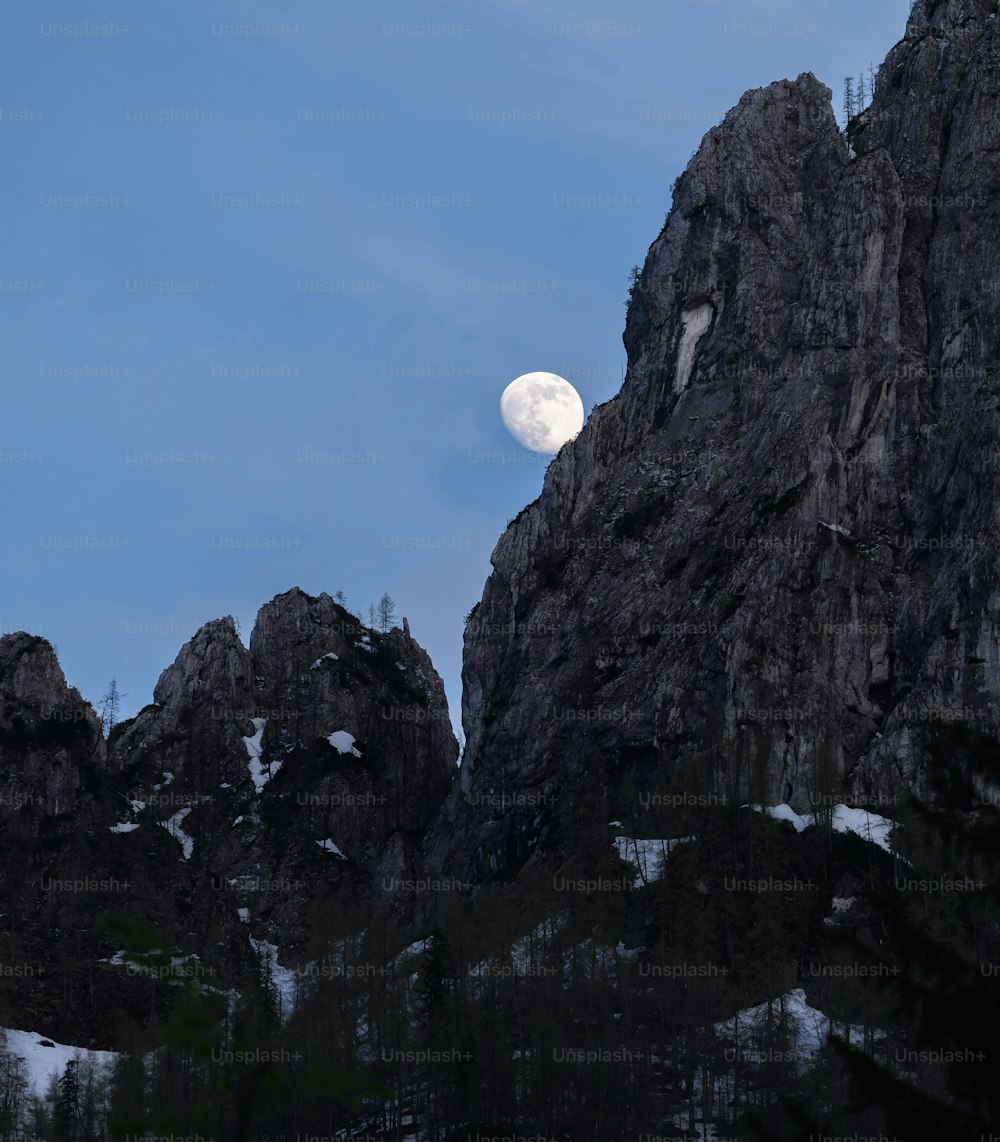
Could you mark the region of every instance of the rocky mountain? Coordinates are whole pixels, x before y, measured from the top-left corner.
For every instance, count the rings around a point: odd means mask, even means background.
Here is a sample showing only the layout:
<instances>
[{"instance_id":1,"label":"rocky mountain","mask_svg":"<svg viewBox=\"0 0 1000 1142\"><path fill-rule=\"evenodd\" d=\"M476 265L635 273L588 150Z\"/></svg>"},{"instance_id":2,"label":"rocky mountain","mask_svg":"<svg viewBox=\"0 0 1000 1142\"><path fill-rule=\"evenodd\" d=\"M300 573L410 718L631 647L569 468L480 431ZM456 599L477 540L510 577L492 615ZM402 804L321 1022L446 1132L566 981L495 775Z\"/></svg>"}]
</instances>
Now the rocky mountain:
<instances>
[{"instance_id":1,"label":"rocky mountain","mask_svg":"<svg viewBox=\"0 0 1000 1142\"><path fill-rule=\"evenodd\" d=\"M252 940L278 948L279 966L300 961L318 927L326 931L342 916L386 897L402 916L410 909L426 830L453 782L457 752L441 680L406 625L381 633L371 630L324 593L314 598L295 588L262 607L246 648L231 617L207 623L182 648L156 684L152 702L104 739L95 711L66 682L49 642L23 633L0 637L0 806L4 873L0 917L6 954L34 968L13 981L5 999L25 1018L84 1046L110 1042L108 986L123 1009L142 1007L145 984L113 962L122 945L99 924L99 916L151 925L220 986L230 985L251 959Z\"/></svg>"},{"instance_id":2,"label":"rocky mountain","mask_svg":"<svg viewBox=\"0 0 1000 1142\"><path fill-rule=\"evenodd\" d=\"M45 817L56 819L76 809L77 789L94 785L98 772L106 766L106 749L97 715L76 689L69 688L51 645L42 638L22 632L0 638L0 765L0 818L11 828L25 805L43 809Z\"/></svg>"},{"instance_id":3,"label":"rocky mountain","mask_svg":"<svg viewBox=\"0 0 1000 1142\"><path fill-rule=\"evenodd\" d=\"M95 712L66 682L50 643L22 632L0 640L0 1026L35 1026L65 1042L122 1051L108 1087L117 1122L213 1138L255 1136L410 1138L690 1136L793 1138L812 1136L982 1137L1000 1112L989 1037L1000 1012L1000 794L982 795L1000 771L1000 447L996 242L1000 37L995 0L916 0L903 38L880 68L872 104L839 129L828 89L809 74L747 93L706 139L674 186L672 206L631 290L624 339L630 365L622 389L549 464L542 490L500 537L482 598L466 620L462 710L466 744L460 769L441 680L406 625L376 632L330 598L293 589L263 606L246 645L231 617L205 624L158 679L151 703L104 738ZM122 954L136 932L172 964L156 985ZM291 1016L274 998L301 964L314 968ZM171 990L183 965L209 985L196 994ZM986 733L955 735L951 753L933 734L944 725ZM16 1070L0 1050L0 1132L6 1079ZM835 1026L859 1051L829 1045Z\"/></svg>"},{"instance_id":4,"label":"rocky mountain","mask_svg":"<svg viewBox=\"0 0 1000 1142\"><path fill-rule=\"evenodd\" d=\"M133 776L133 799L155 805L163 775L171 775L169 808L192 806L182 831L211 838L230 836L229 822L241 817L237 828L256 838L250 861L243 839L216 843L211 857L228 878L258 878L276 885L270 897L287 940L295 925L289 911L300 906L280 886L292 869L315 865L337 880L343 868L361 871L378 896L417 874L421 838L452 782L457 754L441 678L405 626L377 636L325 594L314 598L295 588L261 608L246 650L240 642L231 617L205 625L183 649L154 689L154 704L141 711L114 739L116 755ZM138 810L136 822L145 822L145 810Z\"/></svg>"},{"instance_id":5,"label":"rocky mountain","mask_svg":"<svg viewBox=\"0 0 1000 1142\"><path fill-rule=\"evenodd\" d=\"M584 429L548 466L541 495L510 524L492 554L493 569L465 633L463 720L467 742L462 773L434 836L435 860L485 878L514 874L536 853L559 851L578 807L591 802L591 830L634 811L639 799L668 806L686 795L806 807L823 800L889 807L901 790L924 788L924 735L929 726L960 720L991 731L1000 730L1000 577L994 556L1000 539L1000 389L997 374L998 33L993 0L918 0L903 38L880 67L873 102L841 132L826 87L809 74L748 92L705 139L674 188L671 209L633 287L624 335L629 367L620 395L594 411Z\"/></svg>"}]
</instances>

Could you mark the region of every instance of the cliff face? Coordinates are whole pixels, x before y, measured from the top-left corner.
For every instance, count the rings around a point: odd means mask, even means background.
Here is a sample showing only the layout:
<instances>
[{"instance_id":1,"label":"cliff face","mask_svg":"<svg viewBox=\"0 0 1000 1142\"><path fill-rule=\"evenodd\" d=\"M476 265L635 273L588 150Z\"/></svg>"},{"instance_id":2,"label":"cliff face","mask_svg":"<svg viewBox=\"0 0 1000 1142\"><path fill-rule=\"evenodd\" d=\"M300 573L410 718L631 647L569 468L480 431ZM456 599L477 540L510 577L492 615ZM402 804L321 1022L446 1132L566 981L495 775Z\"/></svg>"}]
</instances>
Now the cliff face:
<instances>
[{"instance_id":1,"label":"cliff face","mask_svg":"<svg viewBox=\"0 0 1000 1142\"><path fill-rule=\"evenodd\" d=\"M96 713L75 689L68 687L52 646L44 639L21 632L0 637L0 912L0 931L6 930L12 938L4 941L4 966L19 962L30 985L36 965L31 958L63 916L69 920L71 896L48 890L52 880L77 879L80 867L91 863L84 854L105 810L106 749Z\"/></svg>"},{"instance_id":2,"label":"cliff face","mask_svg":"<svg viewBox=\"0 0 1000 1142\"><path fill-rule=\"evenodd\" d=\"M377 635L324 593L314 598L295 588L261 607L246 650L230 617L205 625L184 648L156 684L154 699L115 739L114 751L120 765L131 773L130 821L141 828L122 841L140 848L143 827L164 823L186 807L181 833L167 824L179 855L226 883L231 911L244 906L275 943L300 945L318 891L344 890L368 899L398 892L396 882L414 878L419 873L423 832L435 816L454 778L457 753L441 679L406 627ZM183 834L190 838L192 855L184 856Z\"/></svg>"},{"instance_id":3,"label":"cliff face","mask_svg":"<svg viewBox=\"0 0 1000 1142\"><path fill-rule=\"evenodd\" d=\"M39 637L21 632L0 637L0 821L7 823L25 806L35 807L54 818L72 813L76 808L79 788L91 786L106 757L98 716L77 690L68 686L51 644ZM33 817L37 825L41 812Z\"/></svg>"},{"instance_id":4,"label":"cliff face","mask_svg":"<svg viewBox=\"0 0 1000 1142\"><path fill-rule=\"evenodd\" d=\"M577 806L596 803L591 820L606 823L655 791L789 804L801 811L819 794L878 807L922 781L922 735L930 724L963 719L981 728L1000 730L1000 576L994 559L1000 534L997 292L998 40L996 5L988 0L923 0L879 72L874 103L840 133L827 89L808 74L749 92L704 141L677 185L665 227L651 246L629 306L624 339L630 365L620 395L594 411L580 436L561 450L546 472L542 494L509 526L492 555L493 570L465 633L463 717L467 742L461 776L434 835L435 861L488 877L515 872L535 852L558 847Z\"/></svg>"},{"instance_id":5,"label":"cliff face","mask_svg":"<svg viewBox=\"0 0 1000 1142\"><path fill-rule=\"evenodd\" d=\"M0 638L0 820L4 820L0 937L8 952L15 940L25 962L64 982L58 989L30 974L17 1001L24 1016L70 1041L92 1046L108 1040L110 1013L119 1006L143 1009L143 983L107 961L119 949L96 922L100 915L152 924L186 955L197 954L220 986L230 986L250 959L250 938L278 945L283 965L303 958L313 936L343 926L375 899L388 898L401 918L417 903L408 883L421 875L424 835L454 780L457 755L441 679L405 625L385 633L371 631L324 593L314 598L295 588L263 606L246 649L230 617L205 624L183 648L155 685L153 702L103 740L95 712L66 682L49 643L23 633ZM101 1001L111 987L115 1003Z\"/></svg>"},{"instance_id":6,"label":"cliff face","mask_svg":"<svg viewBox=\"0 0 1000 1142\"><path fill-rule=\"evenodd\" d=\"M296 801L296 832L330 836L358 867L373 875L387 846L396 852L401 841L417 839L435 814L453 779L457 752L441 679L406 627L377 635L324 593L314 598L295 588L269 602L260 611L246 650L230 617L207 624L181 649L174 664L163 672L154 691L154 705L145 708L114 740L119 765L136 770L135 799L142 800L149 784L160 784L169 774L172 806L184 792L199 800L184 828L216 837L225 819L269 816L265 806ZM288 837L275 839L274 852L288 853Z\"/></svg>"},{"instance_id":7,"label":"cliff face","mask_svg":"<svg viewBox=\"0 0 1000 1142\"><path fill-rule=\"evenodd\" d=\"M250 653L257 681L257 701L261 715L269 715L262 742L265 756L278 756L345 729L364 743L361 765L370 771L371 789L379 799L377 842L381 846L394 832L419 832L427 826L452 782L457 754L443 684L425 651L412 639L407 623L376 637L326 595L313 599L297 590L275 598L260 611L250 642ZM344 744L329 746L330 753L344 754Z\"/></svg>"}]
</instances>

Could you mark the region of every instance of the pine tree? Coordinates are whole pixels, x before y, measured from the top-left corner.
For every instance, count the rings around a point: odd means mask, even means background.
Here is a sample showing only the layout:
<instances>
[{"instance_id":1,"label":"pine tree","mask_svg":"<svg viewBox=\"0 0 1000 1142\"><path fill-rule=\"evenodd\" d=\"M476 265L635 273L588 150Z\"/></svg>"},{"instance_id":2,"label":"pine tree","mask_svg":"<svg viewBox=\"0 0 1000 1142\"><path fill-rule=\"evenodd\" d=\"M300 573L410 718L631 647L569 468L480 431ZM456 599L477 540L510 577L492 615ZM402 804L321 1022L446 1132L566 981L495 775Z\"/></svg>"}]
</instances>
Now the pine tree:
<instances>
[{"instance_id":1,"label":"pine tree","mask_svg":"<svg viewBox=\"0 0 1000 1142\"><path fill-rule=\"evenodd\" d=\"M419 988L421 1013L425 1020L429 1020L442 1009L449 993L449 970L452 958L447 938L441 927L435 927L427 941L420 977Z\"/></svg>"},{"instance_id":2,"label":"pine tree","mask_svg":"<svg viewBox=\"0 0 1000 1142\"><path fill-rule=\"evenodd\" d=\"M109 1116L113 1133L138 1134L145 1120L145 1102L147 1078L143 1055L146 1045L143 1038L143 1033L135 1022L127 1016L122 1016L118 1037L119 1053L114 1063L108 1091Z\"/></svg>"},{"instance_id":3,"label":"pine tree","mask_svg":"<svg viewBox=\"0 0 1000 1142\"><path fill-rule=\"evenodd\" d=\"M78 1071L79 1109L78 1119L79 1125L79 1135L83 1142L90 1142L104 1135L105 1117L105 1110L110 1080L110 1075L91 1058L87 1057L83 1060Z\"/></svg>"},{"instance_id":4,"label":"pine tree","mask_svg":"<svg viewBox=\"0 0 1000 1142\"><path fill-rule=\"evenodd\" d=\"M633 265L629 272L629 282L628 295L625 303L626 307L630 304L641 284L641 268L637 265Z\"/></svg>"},{"instance_id":5,"label":"pine tree","mask_svg":"<svg viewBox=\"0 0 1000 1142\"><path fill-rule=\"evenodd\" d=\"M102 732L107 739L110 735L111 731L118 722L118 715L122 698L126 696L119 691L116 679L113 678L109 683L107 690L101 699L101 706L100 721Z\"/></svg>"},{"instance_id":6,"label":"pine tree","mask_svg":"<svg viewBox=\"0 0 1000 1142\"><path fill-rule=\"evenodd\" d=\"M397 622L397 618L395 610L395 603L388 593L384 592L379 601L377 610L378 628L381 634L387 634Z\"/></svg>"},{"instance_id":7,"label":"pine tree","mask_svg":"<svg viewBox=\"0 0 1000 1142\"><path fill-rule=\"evenodd\" d=\"M281 995L274 974L274 962L269 948L262 942L255 947L257 966L256 981L261 1008L260 1015L262 1026L266 1031L272 1031L280 1025L282 1014Z\"/></svg>"},{"instance_id":8,"label":"pine tree","mask_svg":"<svg viewBox=\"0 0 1000 1142\"><path fill-rule=\"evenodd\" d=\"M41 1096L37 1092L33 1092L28 1098L25 1106L24 1119L25 1133L28 1138L48 1138L51 1133L52 1124L47 1100Z\"/></svg>"},{"instance_id":9,"label":"pine tree","mask_svg":"<svg viewBox=\"0 0 1000 1142\"><path fill-rule=\"evenodd\" d=\"M27 1078L24 1060L10 1053L6 1048L6 1032L0 1027L0 1137L15 1134L20 1123L27 1096Z\"/></svg>"},{"instance_id":10,"label":"pine tree","mask_svg":"<svg viewBox=\"0 0 1000 1142\"><path fill-rule=\"evenodd\" d=\"M844 80L844 99L843 108L845 127L855 115L855 104L854 81L852 76L846 76Z\"/></svg>"},{"instance_id":11,"label":"pine tree","mask_svg":"<svg viewBox=\"0 0 1000 1142\"><path fill-rule=\"evenodd\" d=\"M58 1081L58 1090L54 1112L54 1129L57 1142L80 1142L80 1090L77 1072L77 1060L73 1059L68 1061L61 1077Z\"/></svg>"}]
</instances>

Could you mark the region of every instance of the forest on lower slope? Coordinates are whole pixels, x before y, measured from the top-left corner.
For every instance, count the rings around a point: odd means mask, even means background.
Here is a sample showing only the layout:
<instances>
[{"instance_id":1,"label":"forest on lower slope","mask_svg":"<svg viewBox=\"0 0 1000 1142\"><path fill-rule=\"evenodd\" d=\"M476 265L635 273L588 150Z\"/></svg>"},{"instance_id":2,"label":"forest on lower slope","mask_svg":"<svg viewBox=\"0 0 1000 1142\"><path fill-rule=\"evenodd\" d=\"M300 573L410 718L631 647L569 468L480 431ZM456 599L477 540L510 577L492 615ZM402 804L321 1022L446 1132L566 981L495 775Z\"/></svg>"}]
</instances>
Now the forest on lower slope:
<instances>
[{"instance_id":1,"label":"forest on lower slope","mask_svg":"<svg viewBox=\"0 0 1000 1142\"><path fill-rule=\"evenodd\" d=\"M934 797L896 805L891 847L834 829L833 813L820 809L802 832L749 806L696 804L670 817L676 843L656 874L623 860L617 847L588 851L585 831L595 826L581 808L572 860L475 893L438 892L424 932L407 932L385 906L315 916L312 945L294 967L279 964L259 942L254 972L227 991L213 985L211 965L191 965L146 925L108 915L101 923L126 948L118 964L94 966L114 1005L113 971L149 977L149 1018L142 1024L120 1012L115 1062L70 1061L43 1093L28 1090L25 1062L6 1050L0 1058L0 1140L59 1142L172 1137L272 1141L281 1137L449 1140L493 1136L577 1139L694 1138L709 1125L721 1139L804 1139L817 1134L977 1139L1000 1120L993 1030L1000 1015L1000 812L995 805L1000 746L971 732L954 730L937 738ZM17 1026L17 1011L0 1011L4 1027Z\"/></svg>"}]
</instances>

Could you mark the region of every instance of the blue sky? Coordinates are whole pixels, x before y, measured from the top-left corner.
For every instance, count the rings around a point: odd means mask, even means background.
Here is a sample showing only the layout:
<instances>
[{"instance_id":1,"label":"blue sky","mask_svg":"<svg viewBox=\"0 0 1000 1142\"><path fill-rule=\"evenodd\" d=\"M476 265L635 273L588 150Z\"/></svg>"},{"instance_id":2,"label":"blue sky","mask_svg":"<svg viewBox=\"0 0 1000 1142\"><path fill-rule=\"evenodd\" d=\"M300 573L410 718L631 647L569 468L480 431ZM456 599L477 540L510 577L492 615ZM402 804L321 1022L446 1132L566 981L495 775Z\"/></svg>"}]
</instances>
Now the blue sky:
<instances>
[{"instance_id":1,"label":"blue sky","mask_svg":"<svg viewBox=\"0 0 1000 1142\"><path fill-rule=\"evenodd\" d=\"M619 391L624 361L621 337L629 272L661 228L673 178L744 90L810 70L831 87L839 110L843 75L880 61L903 32L909 0L639 0L635 3L465 0L430 4L192 0L142 6L112 2L27 5L7 12L0 97L5 238L0 270L0 486L3 503L0 632L27 629L53 641L69 681L96 704L112 676L126 694L124 717L150 701L157 676L201 623L231 613L247 639L259 605L296 584L311 593L342 591L359 614L387 589L444 677L454 720L459 722L462 617L480 596L492 549L507 520L538 494L549 457L526 452L503 428L497 402L509 380L531 370L554 371L575 384L587 411Z\"/></svg>"}]
</instances>

